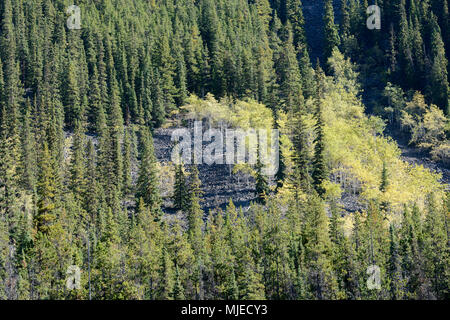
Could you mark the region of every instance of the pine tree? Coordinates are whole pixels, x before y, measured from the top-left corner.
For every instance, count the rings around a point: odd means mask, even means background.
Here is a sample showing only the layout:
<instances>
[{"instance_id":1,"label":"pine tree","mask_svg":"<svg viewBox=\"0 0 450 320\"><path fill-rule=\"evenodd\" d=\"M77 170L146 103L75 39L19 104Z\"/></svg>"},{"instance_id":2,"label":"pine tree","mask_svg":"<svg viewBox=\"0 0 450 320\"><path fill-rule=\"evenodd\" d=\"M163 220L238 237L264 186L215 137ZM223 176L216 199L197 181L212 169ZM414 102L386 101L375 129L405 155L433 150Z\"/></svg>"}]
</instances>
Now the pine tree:
<instances>
[{"instance_id":1,"label":"pine tree","mask_svg":"<svg viewBox=\"0 0 450 320\"><path fill-rule=\"evenodd\" d=\"M113 185L118 190L122 191L123 177L123 157L122 146L124 127L122 110L120 104L120 98L119 89L116 78L114 69L112 69L110 78L111 84L110 90L109 115L109 148L108 170L110 170L109 175L110 179L109 183Z\"/></svg>"},{"instance_id":2,"label":"pine tree","mask_svg":"<svg viewBox=\"0 0 450 320\"><path fill-rule=\"evenodd\" d=\"M292 182L296 190L296 200L298 200L298 193L300 189L305 192L309 191L311 183L310 170L310 159L309 152L307 144L307 129L304 118L304 113L301 106L297 106L294 110L292 117L292 124L293 144L296 151L294 161L295 161L294 174L293 172Z\"/></svg>"},{"instance_id":3,"label":"pine tree","mask_svg":"<svg viewBox=\"0 0 450 320\"><path fill-rule=\"evenodd\" d=\"M202 238L203 212L200 205L201 198L203 194L201 187L201 181L199 178L199 174L197 166L193 165L190 175L188 184L189 188L189 205L187 213L188 226L188 230L187 230L190 242L195 254L199 254L203 251Z\"/></svg>"},{"instance_id":4,"label":"pine tree","mask_svg":"<svg viewBox=\"0 0 450 320\"><path fill-rule=\"evenodd\" d=\"M131 132L133 128L129 126L125 130L123 141L123 194L126 195L128 194L132 187L131 164L132 158L131 152L132 152L131 148L132 138L133 133Z\"/></svg>"},{"instance_id":5,"label":"pine tree","mask_svg":"<svg viewBox=\"0 0 450 320\"><path fill-rule=\"evenodd\" d=\"M186 66L183 55L182 55L180 51L177 56L176 71L176 77L175 82L178 89L177 91L176 98L176 103L179 107L180 106L184 105L188 95L187 89L186 72Z\"/></svg>"},{"instance_id":6,"label":"pine tree","mask_svg":"<svg viewBox=\"0 0 450 320\"><path fill-rule=\"evenodd\" d=\"M163 248L162 253L160 264L159 275L159 284L157 290L157 299L164 300L172 300L174 295L174 286L176 285L174 282L175 278L173 274L174 270L173 269L173 264L170 258L169 254L165 248Z\"/></svg>"},{"instance_id":7,"label":"pine tree","mask_svg":"<svg viewBox=\"0 0 450 320\"><path fill-rule=\"evenodd\" d=\"M388 174L387 167L385 161L383 161L383 166L381 174L381 181L379 189L382 193L386 193L388 185L389 185ZM385 211L388 209L388 204L387 202L383 200L381 204L381 208L384 212Z\"/></svg>"},{"instance_id":8,"label":"pine tree","mask_svg":"<svg viewBox=\"0 0 450 320\"><path fill-rule=\"evenodd\" d=\"M302 0L287 0L286 3L287 11L287 15L292 26L294 36L293 43L295 48L299 47L299 45L306 45L306 37L304 29L305 22L304 19L302 7Z\"/></svg>"},{"instance_id":9,"label":"pine tree","mask_svg":"<svg viewBox=\"0 0 450 320\"><path fill-rule=\"evenodd\" d=\"M390 255L389 264L389 277L391 281L391 299L397 300L401 299L403 295L401 273L400 261L399 252L399 247L397 238L397 234L394 226L392 224L390 227L390 248L389 257Z\"/></svg>"},{"instance_id":10,"label":"pine tree","mask_svg":"<svg viewBox=\"0 0 450 320\"><path fill-rule=\"evenodd\" d=\"M180 278L180 272L178 266L176 266L175 271L175 282L174 286L173 293L174 300L185 300L184 289L182 286Z\"/></svg>"},{"instance_id":11,"label":"pine tree","mask_svg":"<svg viewBox=\"0 0 450 320\"><path fill-rule=\"evenodd\" d=\"M157 172L157 160L154 154L154 150L153 139L148 129L144 127L140 129L141 137L141 160L136 189L136 199L142 199L144 203L151 211L155 218L159 218L162 214L160 206L161 206L161 200L159 192L159 182Z\"/></svg>"},{"instance_id":12,"label":"pine tree","mask_svg":"<svg viewBox=\"0 0 450 320\"><path fill-rule=\"evenodd\" d=\"M89 127L90 131L96 132L100 124L100 113L102 113L104 109L103 108L102 100L99 82L99 77L96 65L94 65L93 70L90 81L89 88L89 101L88 120L90 125Z\"/></svg>"},{"instance_id":13,"label":"pine tree","mask_svg":"<svg viewBox=\"0 0 450 320\"><path fill-rule=\"evenodd\" d=\"M316 191L320 196L324 195L325 191L323 183L327 178L327 167L325 161L325 148L324 125L322 112L322 98L324 93L323 90L324 75L319 65L318 64L316 72L316 95L315 99L316 103L316 109L315 114L316 124L315 128L316 134L314 150L313 166L313 170L312 174L313 184Z\"/></svg>"},{"instance_id":14,"label":"pine tree","mask_svg":"<svg viewBox=\"0 0 450 320\"><path fill-rule=\"evenodd\" d=\"M261 158L259 145L258 144L257 153L258 151L257 158L257 162L255 167L256 171L256 187L255 189L258 202L262 203L264 204L269 194L269 187L267 179L263 172L264 166L261 162Z\"/></svg>"},{"instance_id":15,"label":"pine tree","mask_svg":"<svg viewBox=\"0 0 450 320\"><path fill-rule=\"evenodd\" d=\"M90 215L91 219L91 224L94 225L97 223L98 214L100 203L99 198L100 190L100 186L97 180L96 152L93 142L90 140L88 140L86 148L86 187L84 199L85 207L86 212Z\"/></svg>"},{"instance_id":16,"label":"pine tree","mask_svg":"<svg viewBox=\"0 0 450 320\"><path fill-rule=\"evenodd\" d=\"M399 27L399 33L398 37L399 47L399 63L401 70L397 71L402 73L397 76L402 80L402 84L411 85L413 77L413 67L412 52L410 34L411 34L410 29L407 18L405 4L405 0L401 0L399 7L400 18Z\"/></svg>"},{"instance_id":17,"label":"pine tree","mask_svg":"<svg viewBox=\"0 0 450 320\"><path fill-rule=\"evenodd\" d=\"M404 282L404 297L411 299L424 299L427 295L429 285L425 279L424 268L423 245L421 213L415 204L410 211L409 207L405 207L400 231L400 240L399 244L400 248L401 258L402 277Z\"/></svg>"},{"instance_id":18,"label":"pine tree","mask_svg":"<svg viewBox=\"0 0 450 320\"><path fill-rule=\"evenodd\" d=\"M25 113L23 116L23 122L21 134L21 149L20 174L21 184L24 189L29 191L34 192L36 187L36 178L37 170L36 163L37 161L35 148L36 148L35 134L32 130L31 125L31 107L30 102L31 101L27 100Z\"/></svg>"},{"instance_id":19,"label":"pine tree","mask_svg":"<svg viewBox=\"0 0 450 320\"><path fill-rule=\"evenodd\" d=\"M119 287L122 273L120 272L121 262L121 256L120 237L117 222L110 207L106 212L105 217L105 228L103 233L98 241L93 253L95 260L93 276L92 280L93 284L94 299L118 299L120 295Z\"/></svg>"},{"instance_id":20,"label":"pine tree","mask_svg":"<svg viewBox=\"0 0 450 320\"><path fill-rule=\"evenodd\" d=\"M431 80L431 96L432 102L441 107L448 116L450 113L450 97L450 89L448 79L448 74L447 70L448 64L445 54L444 42L442 40L441 32L434 16L432 19L433 23L432 40L432 57Z\"/></svg>"},{"instance_id":21,"label":"pine tree","mask_svg":"<svg viewBox=\"0 0 450 320\"><path fill-rule=\"evenodd\" d=\"M329 258L330 246L331 245L327 225L327 219L323 202L319 197L312 195L308 201L307 208L304 219L303 238L306 242L305 245L308 274L308 283L313 296L317 299L330 299L338 297L337 282L333 272L331 262Z\"/></svg>"},{"instance_id":22,"label":"pine tree","mask_svg":"<svg viewBox=\"0 0 450 320\"><path fill-rule=\"evenodd\" d=\"M6 216L1 214L0 219L0 277L1 281L0 292L0 298L4 299L8 298L7 292L6 287L7 289L8 273L7 269L9 264L11 264L9 251L9 239L8 224L6 220Z\"/></svg>"},{"instance_id":23,"label":"pine tree","mask_svg":"<svg viewBox=\"0 0 450 320\"><path fill-rule=\"evenodd\" d=\"M329 228L329 236L331 243L331 261L337 280L339 287L337 294L339 297L351 298L352 292L353 279L351 277L352 268L350 258L350 251L348 238L345 236L344 231L343 223L340 210L337 204L333 202L331 205L331 214Z\"/></svg>"},{"instance_id":24,"label":"pine tree","mask_svg":"<svg viewBox=\"0 0 450 320\"><path fill-rule=\"evenodd\" d=\"M44 144L40 160L40 171L38 183L38 192L37 215L35 218L35 222L38 232L48 233L50 227L54 222L56 218L57 199L56 191L57 193L56 178L54 168L54 161L50 153L47 143Z\"/></svg>"},{"instance_id":25,"label":"pine tree","mask_svg":"<svg viewBox=\"0 0 450 320\"><path fill-rule=\"evenodd\" d=\"M278 71L277 70L280 86L280 95L281 101L279 102L279 106L283 106L284 111L292 110L295 106L300 105L303 98L301 88L301 79L299 67L293 42L292 32L289 24L287 24L286 31L287 35L282 47L279 48Z\"/></svg>"},{"instance_id":26,"label":"pine tree","mask_svg":"<svg viewBox=\"0 0 450 320\"><path fill-rule=\"evenodd\" d=\"M79 89L79 85L77 79L76 69L75 61L71 60L68 65L65 78L66 80L64 91L64 94L65 116L66 117L65 122L69 129L75 129L75 121L81 121L81 101Z\"/></svg>"},{"instance_id":27,"label":"pine tree","mask_svg":"<svg viewBox=\"0 0 450 320\"><path fill-rule=\"evenodd\" d=\"M448 236L447 217L448 213L441 209L438 209L434 195L430 194L427 199L427 211L425 225L424 253L426 261L425 262L425 268L427 276L430 280L431 284L431 289L428 293L428 299L443 299L449 295L445 278L448 274L448 263L449 259L448 244Z\"/></svg>"},{"instance_id":28,"label":"pine tree","mask_svg":"<svg viewBox=\"0 0 450 320\"><path fill-rule=\"evenodd\" d=\"M310 57L308 51L306 47L304 47L301 54L300 60L300 69L302 84L302 91L305 99L309 98L314 96L315 88L315 79L314 70L311 64Z\"/></svg>"},{"instance_id":29,"label":"pine tree","mask_svg":"<svg viewBox=\"0 0 450 320\"><path fill-rule=\"evenodd\" d=\"M165 117L166 113L166 108L165 106L163 93L160 82L160 77L158 72L153 77L153 94L151 118L153 121L153 126L156 128L160 127L164 122Z\"/></svg>"},{"instance_id":30,"label":"pine tree","mask_svg":"<svg viewBox=\"0 0 450 320\"><path fill-rule=\"evenodd\" d=\"M340 27L342 36L343 44L347 38L350 34L351 30L349 29L351 28L350 23L350 16L348 8L348 0L341 0L341 22Z\"/></svg>"},{"instance_id":31,"label":"pine tree","mask_svg":"<svg viewBox=\"0 0 450 320\"><path fill-rule=\"evenodd\" d=\"M153 55L154 61L154 65L158 66L157 70L160 78L161 91L162 95L161 99L164 105L165 110L168 114L175 108L174 99L177 93L177 90L174 83L174 79L176 67L175 61L173 57L173 53L171 50L169 42L168 34L165 29L160 35L156 43L155 50Z\"/></svg>"},{"instance_id":32,"label":"pine tree","mask_svg":"<svg viewBox=\"0 0 450 320\"><path fill-rule=\"evenodd\" d=\"M85 160L85 142L84 137L83 127L80 120L75 120L75 124L73 140L72 152L71 163L71 188L77 200L81 200L85 194L86 182L85 163L84 158Z\"/></svg>"},{"instance_id":33,"label":"pine tree","mask_svg":"<svg viewBox=\"0 0 450 320\"><path fill-rule=\"evenodd\" d=\"M2 85L0 100L0 151L2 155L0 162L0 212L7 215L12 219L14 215L17 194L19 161L20 151L19 118L18 116L22 102L23 91L23 87L19 78L20 72L19 65L16 61L16 41L11 0L4 1L1 30L2 32L0 41L1 57L0 62L3 61L0 84Z\"/></svg>"},{"instance_id":34,"label":"pine tree","mask_svg":"<svg viewBox=\"0 0 450 320\"><path fill-rule=\"evenodd\" d=\"M174 207L185 212L189 207L189 203L187 182L186 177L184 171L184 167L181 163L176 166L174 192L173 199L174 203Z\"/></svg>"},{"instance_id":35,"label":"pine tree","mask_svg":"<svg viewBox=\"0 0 450 320\"><path fill-rule=\"evenodd\" d=\"M256 9L258 13L261 22L266 29L268 28L271 17L271 12L272 12L269 1L267 0L255 0Z\"/></svg>"},{"instance_id":36,"label":"pine tree","mask_svg":"<svg viewBox=\"0 0 450 320\"><path fill-rule=\"evenodd\" d=\"M333 0L326 0L324 6L324 15L323 19L324 21L324 31L325 37L324 52L323 56L325 61L332 55L332 51L335 47L340 45L340 39L337 27L334 21L334 17Z\"/></svg>"}]
</instances>

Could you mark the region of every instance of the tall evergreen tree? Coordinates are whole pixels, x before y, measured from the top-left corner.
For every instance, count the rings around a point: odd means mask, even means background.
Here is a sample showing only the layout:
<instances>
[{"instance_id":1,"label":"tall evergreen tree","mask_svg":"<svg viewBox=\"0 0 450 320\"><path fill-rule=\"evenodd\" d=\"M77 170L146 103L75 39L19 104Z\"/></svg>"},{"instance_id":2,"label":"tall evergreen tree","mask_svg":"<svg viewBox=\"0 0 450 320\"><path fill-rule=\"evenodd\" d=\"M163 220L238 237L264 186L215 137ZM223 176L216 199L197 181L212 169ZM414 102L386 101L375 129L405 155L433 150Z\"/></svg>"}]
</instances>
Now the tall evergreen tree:
<instances>
[{"instance_id":1,"label":"tall evergreen tree","mask_svg":"<svg viewBox=\"0 0 450 320\"><path fill-rule=\"evenodd\" d=\"M151 211L155 218L159 219L161 213L161 200L159 192L159 182L157 172L157 160L154 154L154 150L153 139L148 129L142 126L140 133L141 145L141 161L136 189L136 199L142 199L144 203Z\"/></svg>"},{"instance_id":2,"label":"tall evergreen tree","mask_svg":"<svg viewBox=\"0 0 450 320\"><path fill-rule=\"evenodd\" d=\"M323 184L327 177L327 165L325 161L325 149L324 124L322 112L322 100L324 92L323 85L324 85L325 77L322 70L318 64L316 71L316 95L315 99L316 105L315 117L316 123L315 128L316 134L314 150L313 166L313 170L312 174L313 184L316 191L320 196L324 196L325 190Z\"/></svg>"},{"instance_id":3,"label":"tall evergreen tree","mask_svg":"<svg viewBox=\"0 0 450 320\"><path fill-rule=\"evenodd\" d=\"M180 163L180 164L176 165L174 191L173 199L174 203L174 207L179 210L186 211L189 207L189 199L187 182L184 170L184 166Z\"/></svg>"},{"instance_id":4,"label":"tall evergreen tree","mask_svg":"<svg viewBox=\"0 0 450 320\"><path fill-rule=\"evenodd\" d=\"M323 16L324 24L324 51L323 56L325 61L332 55L332 51L335 47L340 45L340 39L337 26L336 27L335 21L333 5L333 0L325 0L324 7L324 18Z\"/></svg>"}]
</instances>

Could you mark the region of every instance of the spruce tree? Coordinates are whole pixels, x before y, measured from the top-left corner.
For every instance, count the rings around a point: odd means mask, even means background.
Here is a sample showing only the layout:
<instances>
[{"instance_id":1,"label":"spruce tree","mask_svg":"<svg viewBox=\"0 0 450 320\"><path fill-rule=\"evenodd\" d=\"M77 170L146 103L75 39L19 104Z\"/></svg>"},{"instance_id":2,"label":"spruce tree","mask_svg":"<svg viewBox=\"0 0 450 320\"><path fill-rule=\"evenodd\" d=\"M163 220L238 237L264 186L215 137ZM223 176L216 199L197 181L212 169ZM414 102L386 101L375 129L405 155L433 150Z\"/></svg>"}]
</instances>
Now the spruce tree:
<instances>
[{"instance_id":1,"label":"spruce tree","mask_svg":"<svg viewBox=\"0 0 450 320\"><path fill-rule=\"evenodd\" d=\"M50 153L47 143L44 143L43 149L41 152L39 168L40 166L40 171L38 183L38 190L37 215L35 219L36 228L38 232L48 233L50 227L54 222L56 218L57 199L56 178L54 168L55 163Z\"/></svg>"},{"instance_id":2,"label":"spruce tree","mask_svg":"<svg viewBox=\"0 0 450 320\"><path fill-rule=\"evenodd\" d=\"M65 77L66 81L64 89L64 95L63 99L65 107L65 123L69 129L74 129L76 121L81 121L81 101L79 89L79 85L77 79L77 67L75 61L71 60L68 65Z\"/></svg>"},{"instance_id":3,"label":"spruce tree","mask_svg":"<svg viewBox=\"0 0 450 320\"><path fill-rule=\"evenodd\" d=\"M324 9L324 14L323 18L324 22L324 52L323 57L325 61L332 55L332 51L335 47L340 45L340 39L337 26L336 26L334 21L334 17L333 0L325 0Z\"/></svg>"},{"instance_id":4,"label":"spruce tree","mask_svg":"<svg viewBox=\"0 0 450 320\"><path fill-rule=\"evenodd\" d=\"M442 40L441 31L436 21L436 17L432 17L433 24L432 37L432 58L431 79L431 101L442 108L447 115L449 115L450 93L450 89L448 79L448 71L447 73L448 62L445 56L444 42Z\"/></svg>"},{"instance_id":5,"label":"spruce tree","mask_svg":"<svg viewBox=\"0 0 450 320\"><path fill-rule=\"evenodd\" d=\"M292 26L294 36L293 39L293 43L295 48L299 47L299 45L306 45L306 37L304 29L305 22L304 19L302 5L302 0L287 0L286 3L287 11L287 15Z\"/></svg>"},{"instance_id":6,"label":"spruce tree","mask_svg":"<svg viewBox=\"0 0 450 320\"><path fill-rule=\"evenodd\" d=\"M303 239L305 239L305 245L308 273L308 285L315 299L330 299L338 297L337 283L335 275L333 271L329 255L331 245L327 225L328 223L322 199L314 195L309 198L305 214L303 230Z\"/></svg>"},{"instance_id":7,"label":"spruce tree","mask_svg":"<svg viewBox=\"0 0 450 320\"><path fill-rule=\"evenodd\" d=\"M173 199L174 203L174 207L179 210L186 211L189 207L189 198L187 182L186 177L184 171L184 167L181 163L176 165L174 191Z\"/></svg>"},{"instance_id":8,"label":"spruce tree","mask_svg":"<svg viewBox=\"0 0 450 320\"><path fill-rule=\"evenodd\" d=\"M157 172L157 160L154 153L153 139L150 132L146 127L142 127L140 131L141 146L140 159L141 159L136 189L136 199L142 199L145 205L149 208L156 219L159 219L162 213L161 210L161 200L159 192L159 182Z\"/></svg>"},{"instance_id":9,"label":"spruce tree","mask_svg":"<svg viewBox=\"0 0 450 320\"><path fill-rule=\"evenodd\" d=\"M199 174L197 166L193 165L190 175L188 184L189 188L189 205L187 213L188 227L188 234L191 245L193 249L196 254L200 254L203 250L202 239L203 212L200 205L201 198L203 194L201 187L201 181L199 178Z\"/></svg>"},{"instance_id":10,"label":"spruce tree","mask_svg":"<svg viewBox=\"0 0 450 320\"><path fill-rule=\"evenodd\" d=\"M323 87L325 79L323 72L318 64L316 72L316 95L315 100L316 104L315 119L316 120L315 131L316 135L315 140L312 177L314 187L316 191L320 196L324 196L325 190L323 184L327 177L327 166L325 160L324 122L323 119L322 110Z\"/></svg>"},{"instance_id":11,"label":"spruce tree","mask_svg":"<svg viewBox=\"0 0 450 320\"><path fill-rule=\"evenodd\" d=\"M267 179L263 172L264 166L261 162L261 158L259 144L257 150L258 153L257 158L257 162L255 167L256 171L256 187L255 189L258 202L262 203L264 204L269 194L269 187Z\"/></svg>"},{"instance_id":12,"label":"spruce tree","mask_svg":"<svg viewBox=\"0 0 450 320\"><path fill-rule=\"evenodd\" d=\"M303 98L301 88L301 77L298 63L295 49L293 43L293 38L290 23L286 27L286 38L282 47L279 48L278 73L280 88L279 87L281 101L279 102L280 106L283 106L284 111L292 110L295 106L300 105Z\"/></svg>"},{"instance_id":13,"label":"spruce tree","mask_svg":"<svg viewBox=\"0 0 450 320\"><path fill-rule=\"evenodd\" d=\"M403 291L402 284L403 282L401 278L401 271L399 251L399 246L397 237L397 233L394 226L392 224L389 229L390 233L390 248L389 255L390 257L388 267L389 277L391 282L390 289L391 297L389 298L396 300L400 300L403 296Z\"/></svg>"}]
</instances>

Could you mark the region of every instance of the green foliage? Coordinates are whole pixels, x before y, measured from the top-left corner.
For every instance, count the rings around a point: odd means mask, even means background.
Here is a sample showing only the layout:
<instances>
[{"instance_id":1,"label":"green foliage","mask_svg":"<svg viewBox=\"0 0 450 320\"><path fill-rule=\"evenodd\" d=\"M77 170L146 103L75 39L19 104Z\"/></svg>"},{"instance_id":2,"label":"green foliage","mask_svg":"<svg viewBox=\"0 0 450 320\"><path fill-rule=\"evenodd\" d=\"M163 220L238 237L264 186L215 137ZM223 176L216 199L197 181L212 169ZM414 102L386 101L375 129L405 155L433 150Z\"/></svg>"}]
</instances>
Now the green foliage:
<instances>
[{"instance_id":1,"label":"green foliage","mask_svg":"<svg viewBox=\"0 0 450 320\"><path fill-rule=\"evenodd\" d=\"M334 48L340 45L340 38L338 33L338 29L334 21L334 17L333 0L326 0L324 3L324 14L323 18L324 22L324 34L325 32L324 41L325 46L323 55L324 59L328 59L331 55Z\"/></svg>"},{"instance_id":2,"label":"green foliage","mask_svg":"<svg viewBox=\"0 0 450 320\"><path fill-rule=\"evenodd\" d=\"M154 152L153 138L147 128L141 128L141 162L138 179L136 187L136 199L141 199L154 215L157 219L161 214L161 201L159 193L159 182L157 178L157 161Z\"/></svg>"},{"instance_id":3,"label":"green foliage","mask_svg":"<svg viewBox=\"0 0 450 320\"><path fill-rule=\"evenodd\" d=\"M184 170L184 166L182 164L178 164L176 167L175 179L174 188L174 196L173 194L174 207L179 210L186 211L189 207L188 187Z\"/></svg>"},{"instance_id":4,"label":"green foliage","mask_svg":"<svg viewBox=\"0 0 450 320\"><path fill-rule=\"evenodd\" d=\"M368 101L368 110L386 118L394 131L402 129L408 136L411 144L430 151L433 158L448 162L450 148L448 142L448 56L449 44L447 1L379 1L387 32L368 31L364 25L367 1L343 1L340 28L335 24L333 1L326 0L324 10L325 47L323 55L327 73L311 68L310 53L306 36L302 2L273 0L125 1L82 1L82 31L65 28L67 0L2 0L0 10L0 299L443 299L449 299L449 197L439 182L440 176L420 166L411 166L401 160L397 145L384 135L385 123L380 117L367 115L362 102ZM264 176L260 157L255 168L239 163L230 172L244 171L255 177L256 201L246 209L236 208L231 199L225 211L218 209L205 212L202 182L197 165L186 168L158 163L153 142L154 129L197 119L208 120L210 126L280 130L281 170L276 191L271 177ZM73 264L81 268L81 289L68 291L66 284L67 268ZM382 287L380 291L367 288L367 267L374 264L380 267ZM163 198L173 190L177 214L168 214ZM360 210L352 213L340 206L350 197Z\"/></svg>"},{"instance_id":5,"label":"green foliage","mask_svg":"<svg viewBox=\"0 0 450 320\"><path fill-rule=\"evenodd\" d=\"M410 134L410 141L409 143L430 151L436 160L440 160L446 163L449 163L449 155L445 152L438 151L448 149L448 145L447 132L449 124L449 120L445 116L443 112L434 105L429 106L425 103L424 98L420 93L416 92L410 102L407 102L405 107L402 111L401 124L404 130Z\"/></svg>"}]
</instances>

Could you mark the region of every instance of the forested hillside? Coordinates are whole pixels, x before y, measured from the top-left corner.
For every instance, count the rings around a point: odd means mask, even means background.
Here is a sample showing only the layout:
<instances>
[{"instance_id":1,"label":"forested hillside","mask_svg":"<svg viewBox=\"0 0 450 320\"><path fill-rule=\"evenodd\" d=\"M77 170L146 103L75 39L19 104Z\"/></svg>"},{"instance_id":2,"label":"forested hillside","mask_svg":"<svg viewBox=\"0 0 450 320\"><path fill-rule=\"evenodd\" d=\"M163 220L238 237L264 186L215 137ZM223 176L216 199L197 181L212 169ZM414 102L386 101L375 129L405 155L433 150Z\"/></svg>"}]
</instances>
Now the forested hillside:
<instances>
[{"instance_id":1,"label":"forested hillside","mask_svg":"<svg viewBox=\"0 0 450 320\"><path fill-rule=\"evenodd\" d=\"M395 139L402 139L441 168L450 167L450 104L449 69L450 37L448 0L196 0L77 0L81 13L81 29L68 27L70 0L0 0L0 299L449 299L450 291L449 192L439 173L403 161ZM196 165L170 162L169 151L173 146L169 136L176 127L190 127L195 119L214 127L279 130L280 168L275 176L265 176L259 157L256 165ZM381 29L368 29L366 7L375 3L381 7ZM80 288L72 290L66 282L70 265L81 268ZM369 265L380 269L380 286L375 289L367 285Z\"/></svg>"}]
</instances>

